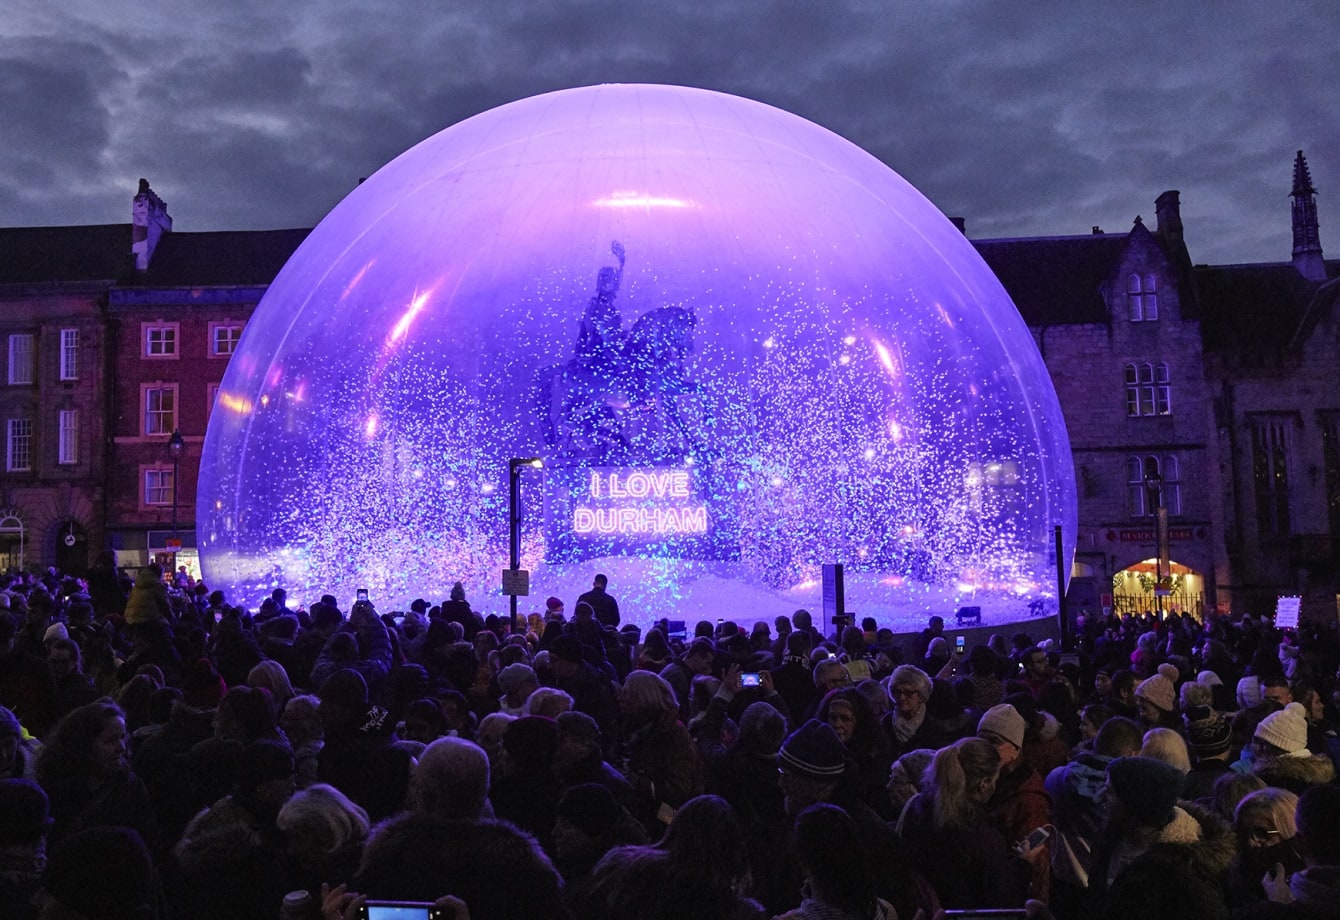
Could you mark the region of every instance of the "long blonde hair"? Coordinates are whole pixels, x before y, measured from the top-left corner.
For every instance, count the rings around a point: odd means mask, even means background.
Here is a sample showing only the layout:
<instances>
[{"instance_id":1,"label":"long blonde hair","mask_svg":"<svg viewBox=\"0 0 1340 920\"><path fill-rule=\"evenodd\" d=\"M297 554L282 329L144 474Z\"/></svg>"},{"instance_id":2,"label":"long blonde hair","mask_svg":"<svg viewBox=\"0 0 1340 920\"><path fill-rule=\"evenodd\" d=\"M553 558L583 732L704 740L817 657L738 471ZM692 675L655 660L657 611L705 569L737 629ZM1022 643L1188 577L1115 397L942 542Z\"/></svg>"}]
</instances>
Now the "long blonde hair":
<instances>
[{"instance_id":1,"label":"long blonde hair","mask_svg":"<svg viewBox=\"0 0 1340 920\"><path fill-rule=\"evenodd\" d=\"M933 805L933 818L936 829L962 827L968 823L976 806L971 797L972 792L983 782L995 778L1000 768L1000 757L995 745L980 738L970 737L958 741L937 751L927 772L927 782L924 793L930 797Z\"/></svg>"}]
</instances>

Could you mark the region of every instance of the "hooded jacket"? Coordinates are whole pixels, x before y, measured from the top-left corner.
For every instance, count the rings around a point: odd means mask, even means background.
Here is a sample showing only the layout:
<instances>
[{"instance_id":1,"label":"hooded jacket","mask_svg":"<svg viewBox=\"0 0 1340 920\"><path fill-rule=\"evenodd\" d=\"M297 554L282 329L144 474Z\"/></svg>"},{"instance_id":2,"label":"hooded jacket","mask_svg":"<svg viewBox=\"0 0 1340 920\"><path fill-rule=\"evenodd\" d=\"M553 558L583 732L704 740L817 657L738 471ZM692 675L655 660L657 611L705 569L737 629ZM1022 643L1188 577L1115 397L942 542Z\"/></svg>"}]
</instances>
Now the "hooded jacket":
<instances>
[{"instance_id":1,"label":"hooded jacket","mask_svg":"<svg viewBox=\"0 0 1340 920\"><path fill-rule=\"evenodd\" d=\"M1045 789L1053 801L1053 821L1057 834L1051 841L1052 870L1055 877L1082 887L1087 886L1093 845L1101 833L1107 814L1103 793L1107 780L1107 766L1114 758L1089 752L1080 752L1073 761L1050 772L1045 779Z\"/></svg>"},{"instance_id":2,"label":"hooded jacket","mask_svg":"<svg viewBox=\"0 0 1340 920\"><path fill-rule=\"evenodd\" d=\"M171 610L168 600L166 587L158 576L147 566L137 572L135 582L125 606L124 614L127 625L135 625L157 619L171 621Z\"/></svg>"},{"instance_id":3,"label":"hooded jacket","mask_svg":"<svg viewBox=\"0 0 1340 920\"><path fill-rule=\"evenodd\" d=\"M1109 869L1120 840L1108 834L1095 847L1089 886L1094 899L1093 916L1100 920L1225 920L1229 915L1221 880L1236 850L1236 838L1227 823L1196 805L1182 800L1174 811L1174 819L1159 831L1155 843L1124 866L1109 880Z\"/></svg>"},{"instance_id":4,"label":"hooded jacket","mask_svg":"<svg viewBox=\"0 0 1340 920\"><path fill-rule=\"evenodd\" d=\"M1298 755L1259 756L1253 761L1252 771L1270 786L1280 787L1300 795L1309 787L1333 782L1336 777L1335 765L1326 755L1312 754L1305 750Z\"/></svg>"}]
</instances>

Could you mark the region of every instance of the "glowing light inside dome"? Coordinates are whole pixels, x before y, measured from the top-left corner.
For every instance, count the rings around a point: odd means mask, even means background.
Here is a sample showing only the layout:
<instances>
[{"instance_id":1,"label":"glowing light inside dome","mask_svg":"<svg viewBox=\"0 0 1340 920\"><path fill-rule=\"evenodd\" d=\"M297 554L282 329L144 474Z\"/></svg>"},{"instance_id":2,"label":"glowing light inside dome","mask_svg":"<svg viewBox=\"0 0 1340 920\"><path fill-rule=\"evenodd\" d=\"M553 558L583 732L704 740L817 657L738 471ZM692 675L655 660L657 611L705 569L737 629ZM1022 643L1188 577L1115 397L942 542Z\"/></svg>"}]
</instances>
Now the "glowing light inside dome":
<instances>
[{"instance_id":1,"label":"glowing light inside dome","mask_svg":"<svg viewBox=\"0 0 1340 920\"><path fill-rule=\"evenodd\" d=\"M671 197L659 196L634 192L619 192L599 199L595 202L598 207L611 208L688 208L695 207L693 202Z\"/></svg>"},{"instance_id":2,"label":"glowing light inside dome","mask_svg":"<svg viewBox=\"0 0 1340 920\"><path fill-rule=\"evenodd\" d=\"M1013 304L961 233L895 172L829 131L772 107L712 92L661 86L595 86L518 101L457 124L407 151L356 188L309 236L263 297L229 366L206 437L197 504L204 575L236 600L254 605L278 583L303 600L368 587L384 607L443 596L460 579L478 610L503 612L500 571L507 565L509 459L539 456L544 468L521 470L521 560L531 571L529 607L551 593L572 601L598 570L608 574L626 618L769 617L819 605L822 565L843 563L849 610L921 626L927 612L949 613L965 594L997 620L1018 619L1055 579L1053 525L1073 541L1076 499L1066 433L1047 373Z\"/></svg>"}]
</instances>

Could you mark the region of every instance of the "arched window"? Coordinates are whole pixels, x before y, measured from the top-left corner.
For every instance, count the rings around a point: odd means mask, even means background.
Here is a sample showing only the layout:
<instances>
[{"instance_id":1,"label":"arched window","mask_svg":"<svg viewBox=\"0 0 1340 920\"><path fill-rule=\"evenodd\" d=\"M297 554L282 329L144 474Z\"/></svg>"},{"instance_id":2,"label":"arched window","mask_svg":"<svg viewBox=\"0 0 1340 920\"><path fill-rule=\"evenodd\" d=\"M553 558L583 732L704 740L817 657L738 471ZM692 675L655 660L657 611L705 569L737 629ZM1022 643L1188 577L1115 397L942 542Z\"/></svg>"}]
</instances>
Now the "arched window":
<instances>
[{"instance_id":1,"label":"arched window","mask_svg":"<svg viewBox=\"0 0 1340 920\"><path fill-rule=\"evenodd\" d=\"M1152 322L1158 320L1157 278L1152 274L1141 275L1133 273L1128 278L1128 316L1131 322Z\"/></svg>"},{"instance_id":2,"label":"arched window","mask_svg":"<svg viewBox=\"0 0 1340 920\"><path fill-rule=\"evenodd\" d=\"M1127 474L1128 506L1132 517L1152 517L1156 514L1160 498L1170 517L1182 514L1180 487L1180 463L1175 455L1138 455L1128 457L1126 462Z\"/></svg>"}]
</instances>

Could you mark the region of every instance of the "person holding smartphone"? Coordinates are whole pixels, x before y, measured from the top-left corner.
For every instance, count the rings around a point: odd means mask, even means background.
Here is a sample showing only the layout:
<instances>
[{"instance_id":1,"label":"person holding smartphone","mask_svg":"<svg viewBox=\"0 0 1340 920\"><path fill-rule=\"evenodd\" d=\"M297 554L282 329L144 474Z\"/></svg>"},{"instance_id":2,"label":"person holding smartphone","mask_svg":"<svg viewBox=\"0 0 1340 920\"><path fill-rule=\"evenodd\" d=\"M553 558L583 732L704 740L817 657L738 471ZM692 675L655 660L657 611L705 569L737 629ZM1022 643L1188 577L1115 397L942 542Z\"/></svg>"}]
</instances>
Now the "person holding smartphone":
<instances>
[{"instance_id":1,"label":"person holding smartphone","mask_svg":"<svg viewBox=\"0 0 1340 920\"><path fill-rule=\"evenodd\" d=\"M927 775L927 788L910 799L896 826L914 866L926 876L947 909L1023 908L1030 876L1027 859L1013 851L1010 843L987 817L985 807L994 792L1002 761L994 745L980 738L964 738L936 752Z\"/></svg>"}]
</instances>

